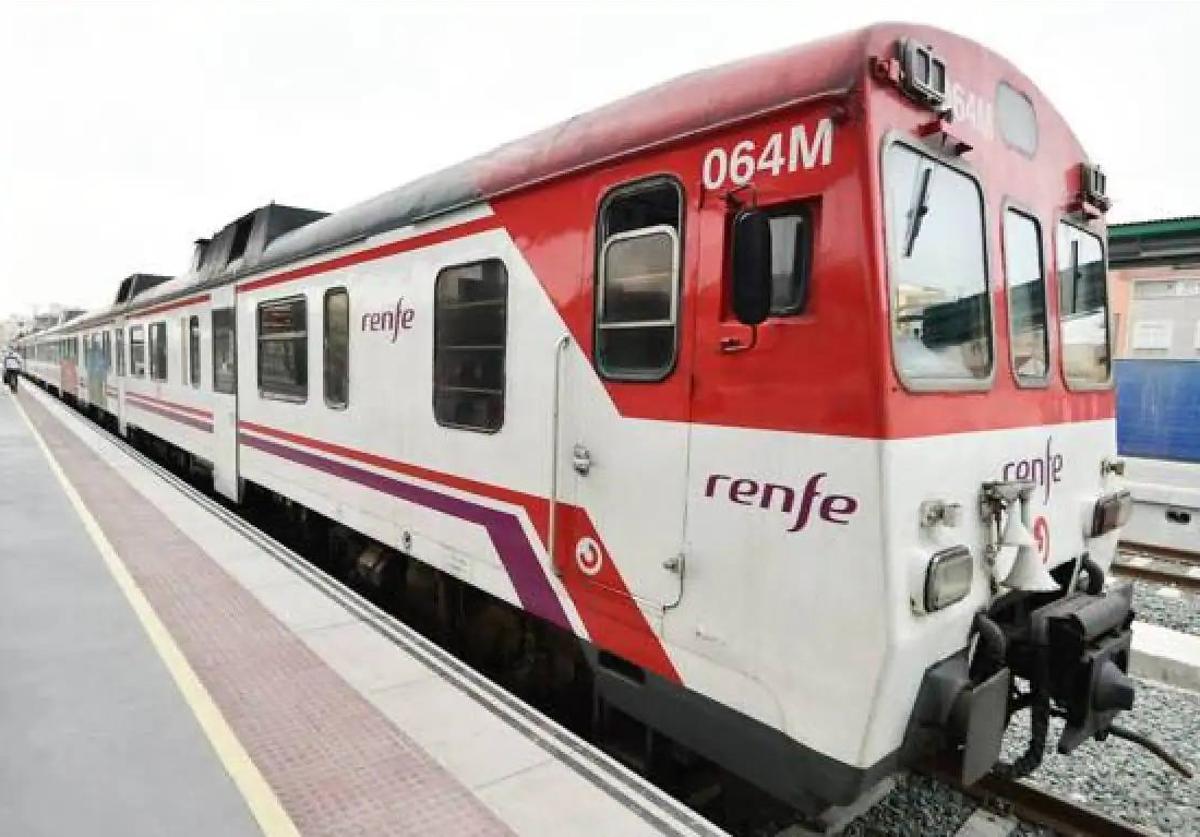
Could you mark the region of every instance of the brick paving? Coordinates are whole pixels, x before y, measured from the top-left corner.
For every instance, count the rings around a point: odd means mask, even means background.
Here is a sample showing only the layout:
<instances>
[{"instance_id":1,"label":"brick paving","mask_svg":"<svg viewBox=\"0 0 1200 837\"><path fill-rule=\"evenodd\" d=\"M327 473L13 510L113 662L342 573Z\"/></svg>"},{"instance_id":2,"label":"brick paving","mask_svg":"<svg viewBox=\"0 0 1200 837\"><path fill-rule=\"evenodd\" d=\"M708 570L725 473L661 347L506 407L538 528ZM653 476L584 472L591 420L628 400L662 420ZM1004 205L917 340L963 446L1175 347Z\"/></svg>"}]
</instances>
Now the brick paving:
<instances>
[{"instance_id":1,"label":"brick paving","mask_svg":"<svg viewBox=\"0 0 1200 837\"><path fill-rule=\"evenodd\" d=\"M308 835L490 835L511 833L485 805L332 670L160 512L29 396L22 396L21 403L112 544L301 833Z\"/></svg>"}]
</instances>

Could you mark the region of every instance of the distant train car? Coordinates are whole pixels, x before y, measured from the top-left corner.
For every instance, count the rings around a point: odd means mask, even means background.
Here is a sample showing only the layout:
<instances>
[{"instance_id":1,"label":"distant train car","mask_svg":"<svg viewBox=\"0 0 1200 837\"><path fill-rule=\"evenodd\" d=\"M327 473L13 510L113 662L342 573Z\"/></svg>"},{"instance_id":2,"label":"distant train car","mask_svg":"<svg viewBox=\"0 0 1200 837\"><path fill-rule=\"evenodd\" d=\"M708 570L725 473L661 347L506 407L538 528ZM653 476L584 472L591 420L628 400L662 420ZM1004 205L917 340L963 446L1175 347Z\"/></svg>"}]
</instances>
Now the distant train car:
<instances>
[{"instance_id":1,"label":"distant train car","mask_svg":"<svg viewBox=\"0 0 1200 837\"><path fill-rule=\"evenodd\" d=\"M1132 516L1123 530L1121 539L1130 545L1200 554L1200 362L1195 360L1131 358L1116 361L1118 404L1118 447L1126 462L1126 476L1134 501Z\"/></svg>"},{"instance_id":2,"label":"distant train car","mask_svg":"<svg viewBox=\"0 0 1200 837\"><path fill-rule=\"evenodd\" d=\"M192 270L30 341L35 379L114 418L125 432L149 433L212 473L215 489L238 501L251 484L304 510L296 526L323 527L357 573L430 610L500 654L553 662L547 681L589 679L597 699L794 805L810 810L852 801L892 771L938 751L959 757L967 782L993 767L1012 711L1065 714L1060 751L1102 734L1131 701L1129 589L1102 585L1130 499L1117 476L1106 273L1103 177L1052 105L1020 70L977 44L928 27L887 24L683 77L332 215L272 205L248 214L198 246ZM1045 740L1034 740L1021 769L1032 768Z\"/></svg>"}]
</instances>

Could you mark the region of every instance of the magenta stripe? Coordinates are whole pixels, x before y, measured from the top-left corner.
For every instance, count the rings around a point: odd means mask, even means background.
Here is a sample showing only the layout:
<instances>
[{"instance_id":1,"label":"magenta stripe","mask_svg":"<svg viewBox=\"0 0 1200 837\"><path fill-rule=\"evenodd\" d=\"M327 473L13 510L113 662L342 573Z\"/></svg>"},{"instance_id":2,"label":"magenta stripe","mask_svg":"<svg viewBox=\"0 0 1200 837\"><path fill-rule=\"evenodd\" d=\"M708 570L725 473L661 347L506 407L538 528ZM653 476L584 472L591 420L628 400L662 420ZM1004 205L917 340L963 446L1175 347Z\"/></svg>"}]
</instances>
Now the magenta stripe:
<instances>
[{"instance_id":1,"label":"magenta stripe","mask_svg":"<svg viewBox=\"0 0 1200 837\"><path fill-rule=\"evenodd\" d=\"M285 446L245 433L239 433L239 441L264 452L365 486L415 504L482 526L486 529L524 608L543 619L567 630L572 630L559 598L551 587L539 560L517 517L508 512L497 510L305 451Z\"/></svg>"},{"instance_id":2,"label":"magenta stripe","mask_svg":"<svg viewBox=\"0 0 1200 837\"><path fill-rule=\"evenodd\" d=\"M138 409L153 413L193 427L205 432L212 432L212 424L200 420L192 417L171 412L165 409L159 408L129 397L129 403Z\"/></svg>"}]
</instances>

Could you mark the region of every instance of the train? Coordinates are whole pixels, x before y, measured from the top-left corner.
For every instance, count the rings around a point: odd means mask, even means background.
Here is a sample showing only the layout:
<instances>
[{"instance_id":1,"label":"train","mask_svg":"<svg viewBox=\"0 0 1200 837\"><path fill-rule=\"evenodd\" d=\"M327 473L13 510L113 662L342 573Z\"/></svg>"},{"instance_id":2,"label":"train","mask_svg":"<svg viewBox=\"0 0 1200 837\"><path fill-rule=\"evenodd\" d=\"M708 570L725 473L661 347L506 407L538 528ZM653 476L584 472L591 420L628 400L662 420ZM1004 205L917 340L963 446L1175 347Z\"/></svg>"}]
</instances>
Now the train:
<instances>
[{"instance_id":1,"label":"train","mask_svg":"<svg viewBox=\"0 0 1200 837\"><path fill-rule=\"evenodd\" d=\"M532 659L551 688L586 689L591 700L805 813L853 803L898 770L937 760L968 784L995 770L1031 772L1047 745L1047 719L1063 716L1059 752L1105 736L1136 695L1128 670L1133 617L1129 587L1105 582L1131 504L1117 451L1106 269L1106 178L1046 97L1016 66L979 44L932 27L891 22L700 71L638 93L332 214L275 204L257 208L196 243L189 270L173 277L137 273L121 282L112 304L18 341L26 376L130 436L153 441L235 503L267 493L318 535L341 565L448 623L494 658ZM1002 737L1014 714L1032 713L1029 748L1015 763L1000 763Z\"/></svg>"}]
</instances>

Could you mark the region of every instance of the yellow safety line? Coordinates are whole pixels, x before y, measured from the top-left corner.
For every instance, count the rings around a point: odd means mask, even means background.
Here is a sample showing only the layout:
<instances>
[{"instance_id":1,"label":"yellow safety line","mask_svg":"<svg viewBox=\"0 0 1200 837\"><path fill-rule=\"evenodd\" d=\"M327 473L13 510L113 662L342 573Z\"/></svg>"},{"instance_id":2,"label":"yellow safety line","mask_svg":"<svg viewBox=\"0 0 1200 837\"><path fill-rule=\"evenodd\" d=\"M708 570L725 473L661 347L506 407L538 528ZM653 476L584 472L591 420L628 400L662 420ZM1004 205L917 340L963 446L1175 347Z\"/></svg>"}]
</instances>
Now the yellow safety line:
<instances>
[{"instance_id":1,"label":"yellow safety line","mask_svg":"<svg viewBox=\"0 0 1200 837\"><path fill-rule=\"evenodd\" d=\"M196 674L77 492L19 402L14 398L17 408L108 568L207 737L223 766L238 788L263 833L269 837L292 837L299 832L274 793L237 738L209 693Z\"/></svg>"}]
</instances>

